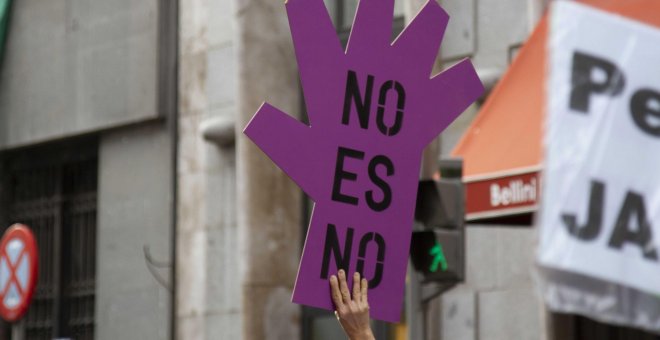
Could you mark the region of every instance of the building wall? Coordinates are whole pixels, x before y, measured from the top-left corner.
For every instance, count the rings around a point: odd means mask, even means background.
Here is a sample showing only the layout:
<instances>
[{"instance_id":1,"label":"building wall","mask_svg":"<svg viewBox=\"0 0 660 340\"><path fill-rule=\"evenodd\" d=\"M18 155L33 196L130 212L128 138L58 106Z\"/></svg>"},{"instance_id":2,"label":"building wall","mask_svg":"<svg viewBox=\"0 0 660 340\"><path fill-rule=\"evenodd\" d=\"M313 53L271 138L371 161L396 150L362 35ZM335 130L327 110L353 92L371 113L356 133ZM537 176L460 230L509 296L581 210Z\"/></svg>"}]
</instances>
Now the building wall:
<instances>
[{"instance_id":1,"label":"building wall","mask_svg":"<svg viewBox=\"0 0 660 340\"><path fill-rule=\"evenodd\" d=\"M246 2L244 8L238 9L237 1L180 0L179 166L177 172L179 193L178 244L177 326L179 339L249 338L245 331L246 317L253 324L255 319L244 309L245 296L241 297L251 287L240 284L244 274L260 267L251 265L249 258L255 255L245 248L246 226L253 222L238 217L252 212L245 205L254 203L249 196L259 194L254 185L247 195L244 186L249 181L263 183L261 176L246 177L245 167L237 172L236 161L248 167L260 163L270 177L273 165L244 141L239 141L247 151L236 151L234 145L213 142L203 137L210 123L242 121L254 112L257 95L249 91L262 91L257 101L269 100L281 108L287 108L293 98L289 86L281 86L277 91L267 90L278 82L295 83L288 70L276 65L268 49L259 40L267 27L253 23L254 29L247 28L247 19L263 15L280 24L285 12L281 1ZM438 337L465 339L536 339L544 332L541 306L532 289L533 230L528 228L478 227L468 228L468 271L466 283L449 292L434 304L432 320ZM442 48L443 61L446 66L463 57L471 57L478 69L497 74L503 72L531 29L533 6L526 0L489 1L485 0L447 0L440 2L453 17ZM477 112L476 105L445 133L442 139L442 153L447 154ZM277 300L286 305L289 287L282 286ZM409 11L414 14L422 1L407 0ZM265 84L254 86L258 79L254 70L260 70ZM299 206L290 203L286 214L299 210ZM257 48L260 59L243 48ZM265 221L275 221L274 217L260 216ZM265 31L279 38L282 33ZM273 10L275 2L280 7L279 12ZM263 267L269 258L261 258ZM286 63L294 64L292 56ZM239 113L237 108L249 108ZM282 201L292 197L277 197ZM237 132L243 130L239 122ZM283 313L278 309L269 313ZM236 203L237 194L242 201Z\"/></svg>"},{"instance_id":2,"label":"building wall","mask_svg":"<svg viewBox=\"0 0 660 340\"><path fill-rule=\"evenodd\" d=\"M159 5L157 0L133 0L115 1L24 0L13 2L3 64L0 70L0 149L30 144L153 118L159 116L158 102L159 50L158 39Z\"/></svg>"},{"instance_id":3,"label":"building wall","mask_svg":"<svg viewBox=\"0 0 660 340\"><path fill-rule=\"evenodd\" d=\"M102 134L100 139L99 166L97 252L96 340L124 339L161 340L170 339L170 305L172 284L170 280L171 260L171 231L172 185L173 171L171 163L171 141L164 121L150 124L116 130ZM149 270L145 250L156 261L153 275Z\"/></svg>"},{"instance_id":4,"label":"building wall","mask_svg":"<svg viewBox=\"0 0 660 340\"><path fill-rule=\"evenodd\" d=\"M440 327L437 339L474 340L547 339L544 308L534 286L535 231L529 228L498 226L489 226L469 225L466 231L466 279L464 283L446 293L434 305Z\"/></svg>"},{"instance_id":5,"label":"building wall","mask_svg":"<svg viewBox=\"0 0 660 340\"><path fill-rule=\"evenodd\" d=\"M178 187L177 256L177 339L242 339L242 332L240 274L240 259L238 247L236 165L233 139L236 110L236 97L237 77L235 43L235 28L236 12L231 1L180 0L179 61L179 156L177 174ZM219 144L204 138L205 127L219 121L225 122L227 144Z\"/></svg>"},{"instance_id":6,"label":"building wall","mask_svg":"<svg viewBox=\"0 0 660 340\"><path fill-rule=\"evenodd\" d=\"M298 307L289 303L300 247L301 193L290 180L242 135L243 126L265 99L295 115L299 106L297 75L282 1L260 1L254 2L228 1L180 0L179 164L177 175L179 188L177 313L177 339L215 339L219 337L237 339L294 339L298 332Z\"/></svg>"},{"instance_id":7,"label":"building wall","mask_svg":"<svg viewBox=\"0 0 660 340\"><path fill-rule=\"evenodd\" d=\"M281 170L249 139L241 133L264 101L296 118L299 117L301 103L299 81L293 46L284 5L281 0L265 0L253 2L234 0L237 12L237 67L239 75L237 90L236 150L237 158L239 253L243 266L240 277L242 294L243 324L243 337L247 340L276 339L298 339L300 334L300 307L290 302L300 257L302 210L302 194L298 186Z\"/></svg>"},{"instance_id":8,"label":"building wall","mask_svg":"<svg viewBox=\"0 0 660 340\"><path fill-rule=\"evenodd\" d=\"M534 287L533 281L536 237L534 227L518 227L469 225L466 230L466 281L442 296L432 306L437 322L435 336L439 339L495 340L500 339L544 339L548 337L545 308ZM440 2L452 16L441 51L444 65L449 65L455 60L469 56L486 85L492 87L511 62L542 14L545 1L533 0L511 0L499 1L477 0L441 0ZM442 154L448 156L477 113L481 103L477 103L456 120L441 136Z\"/></svg>"},{"instance_id":9,"label":"building wall","mask_svg":"<svg viewBox=\"0 0 660 340\"><path fill-rule=\"evenodd\" d=\"M440 3L450 15L450 21L440 51L443 66L448 66L465 57L470 58L482 80L489 91L514 59L519 49L533 29L541 16L544 0L506 0L502 1L482 0L439 0ZM441 153L448 156L453 148L476 115L481 101L469 109L445 130L442 135Z\"/></svg>"},{"instance_id":10,"label":"building wall","mask_svg":"<svg viewBox=\"0 0 660 340\"><path fill-rule=\"evenodd\" d=\"M96 339L170 339L170 292L171 248L172 181L173 177L171 137L168 131L166 115L173 62L161 43L169 38L163 24L172 8L166 5L167 1L149 0L132 0L114 1L25 0L13 2L7 44L0 72L0 151L24 146L59 141L69 137L88 133L99 135L97 262L95 317ZM155 270L165 284L160 284L147 267L145 248L162 267Z\"/></svg>"}]
</instances>

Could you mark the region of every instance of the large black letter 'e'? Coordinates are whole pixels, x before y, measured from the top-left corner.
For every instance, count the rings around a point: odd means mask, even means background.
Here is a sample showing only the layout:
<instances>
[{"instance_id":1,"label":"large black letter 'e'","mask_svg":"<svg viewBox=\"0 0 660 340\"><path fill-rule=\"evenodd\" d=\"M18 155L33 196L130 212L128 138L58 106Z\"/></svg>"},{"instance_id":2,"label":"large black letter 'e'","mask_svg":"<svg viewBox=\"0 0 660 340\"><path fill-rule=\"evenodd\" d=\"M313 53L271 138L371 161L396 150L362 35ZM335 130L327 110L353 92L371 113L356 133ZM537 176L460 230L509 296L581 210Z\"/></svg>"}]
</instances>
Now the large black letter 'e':
<instances>
[{"instance_id":1,"label":"large black letter 'e'","mask_svg":"<svg viewBox=\"0 0 660 340\"><path fill-rule=\"evenodd\" d=\"M349 157L361 160L364 158L364 152L342 147L338 148L332 194L332 200L349 204L356 205L358 204L358 198L352 196L341 194L341 184L342 180L346 180L355 181L357 178L357 174L350 172L344 170L344 158Z\"/></svg>"},{"instance_id":2,"label":"large black letter 'e'","mask_svg":"<svg viewBox=\"0 0 660 340\"><path fill-rule=\"evenodd\" d=\"M660 110L658 107L660 103L660 92L649 89L641 89L634 94L630 102L630 108L634 122L644 132L654 137L660 137L660 125L658 121L660 118ZM655 102L655 106L651 104Z\"/></svg>"}]
</instances>

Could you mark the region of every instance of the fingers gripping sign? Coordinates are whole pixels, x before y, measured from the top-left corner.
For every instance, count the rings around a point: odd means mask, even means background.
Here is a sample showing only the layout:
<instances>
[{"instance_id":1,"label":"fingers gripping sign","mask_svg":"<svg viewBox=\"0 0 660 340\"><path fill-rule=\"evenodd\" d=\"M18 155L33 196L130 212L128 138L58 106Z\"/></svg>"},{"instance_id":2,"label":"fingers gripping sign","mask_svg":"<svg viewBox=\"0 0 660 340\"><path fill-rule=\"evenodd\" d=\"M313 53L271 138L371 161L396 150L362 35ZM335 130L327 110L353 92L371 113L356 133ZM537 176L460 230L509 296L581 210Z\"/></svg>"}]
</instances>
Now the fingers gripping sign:
<instances>
[{"instance_id":1,"label":"fingers gripping sign","mask_svg":"<svg viewBox=\"0 0 660 340\"><path fill-rule=\"evenodd\" d=\"M361 284L360 275L357 271L355 274L354 272L353 285L353 299L356 301L362 302L361 291Z\"/></svg>"},{"instance_id":2,"label":"fingers gripping sign","mask_svg":"<svg viewBox=\"0 0 660 340\"><path fill-rule=\"evenodd\" d=\"M354 273L353 280L353 293L351 297L346 279L345 271L340 270L337 276L333 275L330 277L331 295L336 308L335 313L342 327L350 340L368 340L375 339L370 327L369 306L367 299L367 288L368 284L366 279L360 277L358 272Z\"/></svg>"},{"instance_id":3,"label":"fingers gripping sign","mask_svg":"<svg viewBox=\"0 0 660 340\"><path fill-rule=\"evenodd\" d=\"M351 297L346 280L345 274L342 269L339 273L339 286L344 305L348 305L352 302Z\"/></svg>"}]
</instances>

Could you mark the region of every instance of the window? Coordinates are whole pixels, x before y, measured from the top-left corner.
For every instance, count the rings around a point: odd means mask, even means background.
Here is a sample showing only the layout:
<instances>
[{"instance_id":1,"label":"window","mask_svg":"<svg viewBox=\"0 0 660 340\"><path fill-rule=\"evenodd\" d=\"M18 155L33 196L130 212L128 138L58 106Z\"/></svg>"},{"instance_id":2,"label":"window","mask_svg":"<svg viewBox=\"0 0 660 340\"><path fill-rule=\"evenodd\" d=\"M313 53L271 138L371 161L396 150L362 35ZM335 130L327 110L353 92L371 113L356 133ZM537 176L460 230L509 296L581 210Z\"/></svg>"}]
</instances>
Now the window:
<instances>
[{"instance_id":1,"label":"window","mask_svg":"<svg viewBox=\"0 0 660 340\"><path fill-rule=\"evenodd\" d=\"M348 40L353 19L355 15L358 3L358 0L324 0L325 3L343 45L345 46ZM392 40L403 30L404 22L403 0L395 0L394 16Z\"/></svg>"},{"instance_id":2,"label":"window","mask_svg":"<svg viewBox=\"0 0 660 340\"><path fill-rule=\"evenodd\" d=\"M26 339L51 339L55 337L69 337L77 340L94 339L94 323L96 244L97 145L95 140L86 139L55 146L49 146L11 152L5 159L3 170L4 204L7 208L4 218L3 229L18 221L31 227L37 239L39 251L39 279L32 302L24 319L25 335Z\"/></svg>"}]
</instances>

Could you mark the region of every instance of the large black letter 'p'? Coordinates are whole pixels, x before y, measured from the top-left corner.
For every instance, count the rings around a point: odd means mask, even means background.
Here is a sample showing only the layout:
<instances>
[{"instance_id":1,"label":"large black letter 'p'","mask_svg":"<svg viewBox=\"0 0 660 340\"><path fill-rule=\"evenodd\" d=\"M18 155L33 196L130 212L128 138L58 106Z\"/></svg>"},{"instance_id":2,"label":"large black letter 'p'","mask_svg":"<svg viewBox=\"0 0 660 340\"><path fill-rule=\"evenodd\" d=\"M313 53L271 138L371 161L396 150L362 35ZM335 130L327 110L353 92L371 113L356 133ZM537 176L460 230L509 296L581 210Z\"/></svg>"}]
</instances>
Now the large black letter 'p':
<instances>
[{"instance_id":1,"label":"large black letter 'p'","mask_svg":"<svg viewBox=\"0 0 660 340\"><path fill-rule=\"evenodd\" d=\"M624 77L620 70L612 63L604 59L579 52L575 52L573 56L572 79L571 78L572 86L570 96L570 109L585 113L589 111L590 97L594 93L612 96L618 95L622 91L625 82ZM601 70L604 74L604 79L599 79L600 77L595 77L594 71Z\"/></svg>"}]
</instances>

